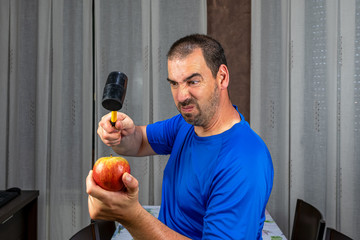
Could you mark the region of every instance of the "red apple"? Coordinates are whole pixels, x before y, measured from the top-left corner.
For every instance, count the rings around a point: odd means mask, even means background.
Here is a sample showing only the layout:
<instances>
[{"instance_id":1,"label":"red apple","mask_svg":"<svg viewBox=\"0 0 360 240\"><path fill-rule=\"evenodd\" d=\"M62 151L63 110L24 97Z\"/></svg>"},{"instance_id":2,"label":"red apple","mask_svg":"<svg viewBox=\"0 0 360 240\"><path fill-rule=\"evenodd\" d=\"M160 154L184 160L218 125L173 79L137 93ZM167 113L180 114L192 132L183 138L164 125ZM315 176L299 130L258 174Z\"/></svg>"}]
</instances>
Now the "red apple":
<instances>
[{"instance_id":1,"label":"red apple","mask_svg":"<svg viewBox=\"0 0 360 240\"><path fill-rule=\"evenodd\" d=\"M128 162L125 158L121 157L113 157L112 155L109 157L103 157L98 159L94 165L93 170L93 177L96 183L104 189L110 191L120 191L124 188L124 184L122 180L122 175L126 172L130 173L130 166Z\"/></svg>"}]
</instances>

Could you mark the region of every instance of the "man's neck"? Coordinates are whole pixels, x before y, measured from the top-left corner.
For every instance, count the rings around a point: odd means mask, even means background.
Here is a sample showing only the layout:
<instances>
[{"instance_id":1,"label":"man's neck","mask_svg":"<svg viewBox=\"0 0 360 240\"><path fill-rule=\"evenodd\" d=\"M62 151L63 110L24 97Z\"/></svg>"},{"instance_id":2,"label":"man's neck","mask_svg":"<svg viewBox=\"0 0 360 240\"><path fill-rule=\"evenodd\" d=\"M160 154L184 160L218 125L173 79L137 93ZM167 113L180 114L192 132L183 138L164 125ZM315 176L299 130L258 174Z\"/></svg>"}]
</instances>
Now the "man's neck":
<instances>
[{"instance_id":1,"label":"man's neck","mask_svg":"<svg viewBox=\"0 0 360 240\"><path fill-rule=\"evenodd\" d=\"M194 129L196 134L201 137L205 137L219 134L224 132L228 130L234 126L235 124L240 122L241 120L240 116L238 112L231 103L230 101L225 104L219 108L220 110L216 112L211 121L206 127L199 126L195 126Z\"/></svg>"}]
</instances>

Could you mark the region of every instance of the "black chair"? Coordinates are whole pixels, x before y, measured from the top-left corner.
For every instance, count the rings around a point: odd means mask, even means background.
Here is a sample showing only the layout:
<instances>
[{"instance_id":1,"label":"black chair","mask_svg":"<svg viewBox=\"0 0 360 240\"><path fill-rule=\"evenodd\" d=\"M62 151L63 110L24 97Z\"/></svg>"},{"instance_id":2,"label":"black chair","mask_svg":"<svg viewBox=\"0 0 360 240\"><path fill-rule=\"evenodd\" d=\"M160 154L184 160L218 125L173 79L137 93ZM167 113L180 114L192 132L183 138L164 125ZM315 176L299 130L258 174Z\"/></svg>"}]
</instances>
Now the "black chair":
<instances>
[{"instance_id":1,"label":"black chair","mask_svg":"<svg viewBox=\"0 0 360 240\"><path fill-rule=\"evenodd\" d=\"M324 235L325 227L325 221L321 213L318 209L302 200L298 199L297 201L294 219L293 227L292 231L291 240L322 240Z\"/></svg>"},{"instance_id":2,"label":"black chair","mask_svg":"<svg viewBox=\"0 0 360 240\"><path fill-rule=\"evenodd\" d=\"M332 228L327 228L326 231L325 240L352 240L351 238L340 232Z\"/></svg>"},{"instance_id":3,"label":"black chair","mask_svg":"<svg viewBox=\"0 0 360 240\"><path fill-rule=\"evenodd\" d=\"M112 237L114 233L116 228L115 223L114 221L109 221L95 220L97 221L92 220L91 224L82 229L70 238L70 240L110 240Z\"/></svg>"}]
</instances>

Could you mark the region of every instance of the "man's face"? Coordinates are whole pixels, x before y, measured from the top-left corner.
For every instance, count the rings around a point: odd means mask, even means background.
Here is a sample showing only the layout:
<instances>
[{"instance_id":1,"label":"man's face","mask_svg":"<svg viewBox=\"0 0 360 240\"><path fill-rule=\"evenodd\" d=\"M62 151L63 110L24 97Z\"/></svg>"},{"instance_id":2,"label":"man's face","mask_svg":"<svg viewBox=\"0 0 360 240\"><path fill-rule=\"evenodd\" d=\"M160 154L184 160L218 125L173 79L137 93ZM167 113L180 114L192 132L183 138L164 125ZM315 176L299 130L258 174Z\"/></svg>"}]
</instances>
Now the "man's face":
<instances>
[{"instance_id":1,"label":"man's face","mask_svg":"<svg viewBox=\"0 0 360 240\"><path fill-rule=\"evenodd\" d=\"M219 90L211 71L206 64L201 49L195 49L191 54L184 58L180 59L179 58L168 60L168 80L171 86L171 89L174 101L179 111L187 122L195 126L207 127L211 122L211 120L217 110L219 103Z\"/></svg>"}]
</instances>

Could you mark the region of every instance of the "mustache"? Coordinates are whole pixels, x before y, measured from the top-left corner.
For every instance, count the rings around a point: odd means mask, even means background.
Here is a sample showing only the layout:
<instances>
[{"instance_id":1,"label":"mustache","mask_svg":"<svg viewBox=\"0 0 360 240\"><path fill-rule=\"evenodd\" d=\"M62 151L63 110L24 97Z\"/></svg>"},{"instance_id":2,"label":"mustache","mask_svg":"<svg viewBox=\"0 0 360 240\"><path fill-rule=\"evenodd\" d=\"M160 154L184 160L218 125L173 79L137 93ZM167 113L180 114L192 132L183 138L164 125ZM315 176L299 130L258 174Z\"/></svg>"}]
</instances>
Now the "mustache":
<instances>
[{"instance_id":1,"label":"mustache","mask_svg":"<svg viewBox=\"0 0 360 240\"><path fill-rule=\"evenodd\" d=\"M191 99L186 99L185 101L181 102L178 103L179 108L180 107L183 107L189 105L189 104L193 104L196 102L194 100L190 98Z\"/></svg>"}]
</instances>

